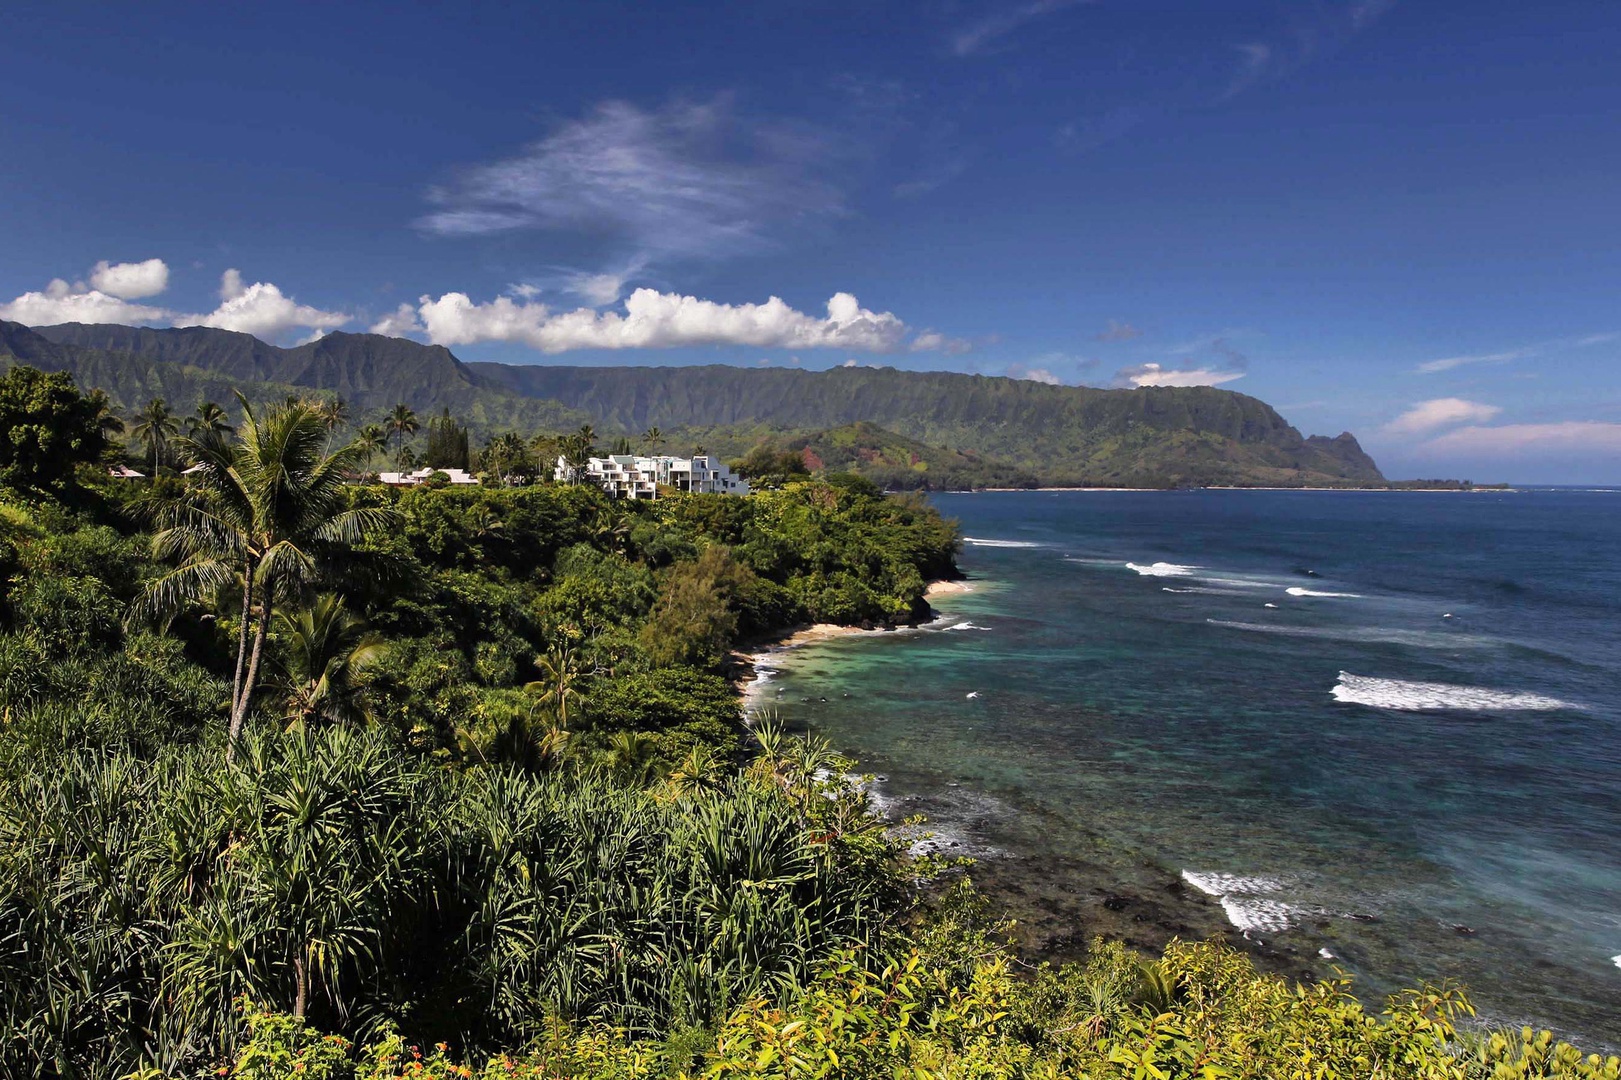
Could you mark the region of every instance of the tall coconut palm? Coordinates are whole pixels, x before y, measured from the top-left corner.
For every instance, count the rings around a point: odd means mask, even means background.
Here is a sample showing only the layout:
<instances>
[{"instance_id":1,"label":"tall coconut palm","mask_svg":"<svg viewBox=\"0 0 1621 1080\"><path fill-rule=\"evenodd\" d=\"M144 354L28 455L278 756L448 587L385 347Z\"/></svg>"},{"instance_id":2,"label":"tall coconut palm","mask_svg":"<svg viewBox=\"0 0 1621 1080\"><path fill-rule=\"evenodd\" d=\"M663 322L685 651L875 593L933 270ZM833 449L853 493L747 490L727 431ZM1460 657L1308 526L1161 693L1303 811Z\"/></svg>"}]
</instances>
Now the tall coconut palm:
<instances>
[{"instance_id":1,"label":"tall coconut palm","mask_svg":"<svg viewBox=\"0 0 1621 1080\"><path fill-rule=\"evenodd\" d=\"M369 712L358 696L358 675L384 658L387 650L380 636L367 631L364 620L348 610L342 597L325 592L294 613L276 612L275 635L282 648L280 688L285 693L285 718L291 726L323 721L352 724L369 719Z\"/></svg>"},{"instance_id":2,"label":"tall coconut palm","mask_svg":"<svg viewBox=\"0 0 1621 1080\"><path fill-rule=\"evenodd\" d=\"M585 674L576 652L568 648L555 647L534 659L542 678L524 685L525 692L534 696L538 705L550 714L560 729L567 730L571 705L582 697L582 685Z\"/></svg>"},{"instance_id":3,"label":"tall coconut palm","mask_svg":"<svg viewBox=\"0 0 1621 1080\"><path fill-rule=\"evenodd\" d=\"M333 431L347 424L350 418L350 409L346 401L341 397L336 397L320 402L318 407L329 430Z\"/></svg>"},{"instance_id":4,"label":"tall coconut palm","mask_svg":"<svg viewBox=\"0 0 1621 1080\"><path fill-rule=\"evenodd\" d=\"M418 432L420 425L414 410L402 403L398 403L395 407L385 424L390 438L397 438L402 442L412 437Z\"/></svg>"},{"instance_id":5,"label":"tall coconut palm","mask_svg":"<svg viewBox=\"0 0 1621 1080\"><path fill-rule=\"evenodd\" d=\"M199 404L194 414L186 419L185 424L187 436L192 439L213 438L217 439L236 434L236 428L228 423L226 411L216 403L210 401Z\"/></svg>"},{"instance_id":6,"label":"tall coconut palm","mask_svg":"<svg viewBox=\"0 0 1621 1080\"><path fill-rule=\"evenodd\" d=\"M666 440L658 426L653 426L643 433L642 439L653 455L656 455Z\"/></svg>"},{"instance_id":7,"label":"tall coconut palm","mask_svg":"<svg viewBox=\"0 0 1621 1080\"><path fill-rule=\"evenodd\" d=\"M163 398L153 398L134 418L136 422L132 432L135 438L145 443L152 460L152 479L155 484L161 455L166 453L172 440L178 435L180 430L178 422Z\"/></svg>"},{"instance_id":8,"label":"tall coconut palm","mask_svg":"<svg viewBox=\"0 0 1621 1080\"><path fill-rule=\"evenodd\" d=\"M362 427L357 433L353 442L365 465L369 467L378 453L386 449L388 438L388 431L383 425L371 424Z\"/></svg>"},{"instance_id":9,"label":"tall coconut palm","mask_svg":"<svg viewBox=\"0 0 1621 1080\"><path fill-rule=\"evenodd\" d=\"M358 461L362 452L352 443L326 454L328 430L319 411L303 401L271 408L260 418L239 394L245 417L241 441L183 439L179 448L200 468L194 475L194 498L157 500L151 508L157 530L153 539L154 556L179 565L150 584L132 612L133 617L165 616L217 597L226 587L240 587L242 602L227 755L232 758L259 679L265 643L272 625L277 597L295 595L315 584L336 565L345 550L394 523L394 512L376 508L344 509L343 477Z\"/></svg>"}]
</instances>

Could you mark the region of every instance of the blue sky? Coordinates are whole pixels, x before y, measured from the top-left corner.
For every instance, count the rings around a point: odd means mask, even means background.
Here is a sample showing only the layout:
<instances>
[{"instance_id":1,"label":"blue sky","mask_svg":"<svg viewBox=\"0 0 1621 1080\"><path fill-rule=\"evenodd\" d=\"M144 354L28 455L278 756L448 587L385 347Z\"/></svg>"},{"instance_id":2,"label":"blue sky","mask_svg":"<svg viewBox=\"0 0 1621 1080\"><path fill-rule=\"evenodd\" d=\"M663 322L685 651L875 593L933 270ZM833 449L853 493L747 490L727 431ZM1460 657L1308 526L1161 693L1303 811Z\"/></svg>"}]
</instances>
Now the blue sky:
<instances>
[{"instance_id":1,"label":"blue sky","mask_svg":"<svg viewBox=\"0 0 1621 1080\"><path fill-rule=\"evenodd\" d=\"M891 364L1103 385L1212 382L1266 399L1306 433L1355 432L1390 474L1559 482L1621 482L1621 7L1611 4L1358 0L787 4L766 5L9 5L0 54L0 316L37 324L69 319L230 326L287 344L330 329L379 329L447 343L462 358L537 363Z\"/></svg>"}]
</instances>

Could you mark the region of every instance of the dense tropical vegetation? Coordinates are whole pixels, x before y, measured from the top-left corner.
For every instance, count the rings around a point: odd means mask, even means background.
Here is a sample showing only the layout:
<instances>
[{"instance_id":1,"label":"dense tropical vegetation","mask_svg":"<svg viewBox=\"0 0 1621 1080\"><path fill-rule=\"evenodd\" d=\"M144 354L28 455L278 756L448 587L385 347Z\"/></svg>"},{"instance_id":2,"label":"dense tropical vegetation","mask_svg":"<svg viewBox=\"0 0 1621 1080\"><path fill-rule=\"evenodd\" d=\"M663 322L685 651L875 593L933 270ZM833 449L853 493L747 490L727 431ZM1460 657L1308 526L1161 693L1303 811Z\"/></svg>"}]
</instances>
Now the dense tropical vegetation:
<instances>
[{"instance_id":1,"label":"dense tropical vegetation","mask_svg":"<svg viewBox=\"0 0 1621 1080\"><path fill-rule=\"evenodd\" d=\"M909 856L871 812L850 764L816 739L744 722L727 669L736 642L810 620L887 626L924 615L924 582L954 572L955 531L924 503L841 473L814 480L785 463L771 489L750 497L679 496L617 503L586 483L542 482L548 461L590 451L594 430L511 438L464 450L454 417L434 418L449 450L501 461L478 487L387 488L362 481L371 458L415 433L413 412L365 425L325 397L198 408L184 428L164 401L137 421L163 431L158 466L144 481L111 479L108 459L148 460L146 438L125 449L105 408L64 376L17 367L0 380L0 829L0 1074L11 1076L457 1077L1215 1077L1219 1076L1618 1077L1621 1061L1588 1060L1549 1039L1461 1032L1468 1002L1453 990L1409 994L1374 1016L1339 981L1295 988L1218 944L1178 944L1152 962L1100 941L1085 964L1027 969L959 868Z\"/></svg>"}]
</instances>

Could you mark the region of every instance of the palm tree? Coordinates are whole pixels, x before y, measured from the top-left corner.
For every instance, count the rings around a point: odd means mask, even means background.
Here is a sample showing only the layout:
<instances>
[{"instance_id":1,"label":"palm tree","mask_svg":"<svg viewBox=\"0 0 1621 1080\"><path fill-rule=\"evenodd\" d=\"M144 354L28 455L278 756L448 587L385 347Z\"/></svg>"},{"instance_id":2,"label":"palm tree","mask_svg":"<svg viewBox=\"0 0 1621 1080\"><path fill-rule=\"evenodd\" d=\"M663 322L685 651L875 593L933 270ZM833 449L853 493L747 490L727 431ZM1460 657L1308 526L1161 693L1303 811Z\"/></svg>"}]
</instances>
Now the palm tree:
<instances>
[{"instance_id":1,"label":"palm tree","mask_svg":"<svg viewBox=\"0 0 1621 1080\"><path fill-rule=\"evenodd\" d=\"M520 437L514 433L508 432L492 438L486 448L484 453L485 467L497 473L498 481L504 484L524 464L527 454L524 444Z\"/></svg>"},{"instance_id":2,"label":"palm tree","mask_svg":"<svg viewBox=\"0 0 1621 1080\"><path fill-rule=\"evenodd\" d=\"M153 398L144 409L137 413L134 418L136 422L132 432L135 438L145 443L152 459L153 482L156 482L160 455L166 452L170 441L179 434L179 425L163 398Z\"/></svg>"},{"instance_id":3,"label":"palm tree","mask_svg":"<svg viewBox=\"0 0 1621 1080\"><path fill-rule=\"evenodd\" d=\"M97 426L110 444L112 436L123 434L126 429L125 421L117 415L105 390L98 387L92 389L87 396L95 411Z\"/></svg>"},{"instance_id":4,"label":"palm tree","mask_svg":"<svg viewBox=\"0 0 1621 1080\"><path fill-rule=\"evenodd\" d=\"M185 424L187 436L192 439L212 438L216 439L235 434L236 428L227 422L227 415L224 409L214 402L205 402L198 405L194 415L186 419Z\"/></svg>"},{"instance_id":5,"label":"palm tree","mask_svg":"<svg viewBox=\"0 0 1621 1080\"><path fill-rule=\"evenodd\" d=\"M150 583L132 612L132 617L169 616L185 607L214 599L226 586L240 586L242 600L227 754L232 759L259 678L266 638L273 623L276 597L296 595L328 575L344 552L369 535L391 526L395 513L379 508L344 509L343 476L354 467L362 452L354 443L325 454L328 432L320 412L306 402L277 406L259 418L239 393L245 417L241 441L182 439L181 450L200 468L194 475L196 498L158 500L150 508L157 528L152 549L158 559L178 561L178 567Z\"/></svg>"},{"instance_id":6,"label":"palm tree","mask_svg":"<svg viewBox=\"0 0 1621 1080\"><path fill-rule=\"evenodd\" d=\"M320 403L318 407L329 430L334 431L348 423L350 416L350 410L346 401L340 397L336 397Z\"/></svg>"},{"instance_id":7,"label":"palm tree","mask_svg":"<svg viewBox=\"0 0 1621 1080\"><path fill-rule=\"evenodd\" d=\"M402 442L414 436L419 429L419 423L415 413L409 406L399 402L395 407L385 425L390 438L399 438Z\"/></svg>"},{"instance_id":8,"label":"palm tree","mask_svg":"<svg viewBox=\"0 0 1621 1080\"><path fill-rule=\"evenodd\" d=\"M666 440L658 426L653 426L643 433L642 439L649 447L653 455L657 455L659 449Z\"/></svg>"},{"instance_id":9,"label":"palm tree","mask_svg":"<svg viewBox=\"0 0 1621 1080\"><path fill-rule=\"evenodd\" d=\"M577 655L573 649L555 646L546 653L536 657L535 663L541 674L541 679L526 684L523 690L537 698L537 705L550 713L560 730L567 731L570 703L578 701L582 695L581 685L584 674Z\"/></svg>"},{"instance_id":10,"label":"palm tree","mask_svg":"<svg viewBox=\"0 0 1621 1080\"><path fill-rule=\"evenodd\" d=\"M368 465L373 461L377 453L385 449L388 441L388 431L383 425L371 424L361 428L353 442L363 457L364 462Z\"/></svg>"},{"instance_id":11,"label":"palm tree","mask_svg":"<svg viewBox=\"0 0 1621 1080\"><path fill-rule=\"evenodd\" d=\"M343 598L331 593L322 593L297 613L276 612L276 637L283 649L281 688L286 696L286 719L290 725L303 725L316 721L355 724L371 718L368 710L358 698L357 675L386 656L386 646L378 635L367 632L364 620L347 609Z\"/></svg>"}]
</instances>

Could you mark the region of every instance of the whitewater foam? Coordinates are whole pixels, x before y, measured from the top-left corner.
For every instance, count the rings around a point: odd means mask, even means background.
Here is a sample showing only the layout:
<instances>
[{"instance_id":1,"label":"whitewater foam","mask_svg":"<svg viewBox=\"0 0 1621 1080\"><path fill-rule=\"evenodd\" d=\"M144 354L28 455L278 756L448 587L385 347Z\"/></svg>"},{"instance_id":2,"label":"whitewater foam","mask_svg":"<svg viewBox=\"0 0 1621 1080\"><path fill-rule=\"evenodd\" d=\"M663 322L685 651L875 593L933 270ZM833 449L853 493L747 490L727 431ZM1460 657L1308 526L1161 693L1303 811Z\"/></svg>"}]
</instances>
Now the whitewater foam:
<instances>
[{"instance_id":1,"label":"whitewater foam","mask_svg":"<svg viewBox=\"0 0 1621 1080\"><path fill-rule=\"evenodd\" d=\"M1274 878L1182 870L1181 877L1196 889L1217 899L1231 924L1246 935L1253 933L1277 933L1290 929L1297 911L1294 907L1272 896L1283 889L1283 883Z\"/></svg>"},{"instance_id":2,"label":"whitewater foam","mask_svg":"<svg viewBox=\"0 0 1621 1080\"><path fill-rule=\"evenodd\" d=\"M952 631L988 631L992 629L991 627L978 625L968 621L964 621L956 624L944 627L945 630Z\"/></svg>"},{"instance_id":3,"label":"whitewater foam","mask_svg":"<svg viewBox=\"0 0 1621 1080\"><path fill-rule=\"evenodd\" d=\"M1393 643L1412 647L1456 649L1470 647L1486 648L1497 644L1493 639L1471 635L1374 627L1354 627L1338 628L1287 626L1208 618L1207 624L1249 632L1296 637L1371 643ZM1269 603L1266 607L1277 607Z\"/></svg>"},{"instance_id":4,"label":"whitewater foam","mask_svg":"<svg viewBox=\"0 0 1621 1080\"><path fill-rule=\"evenodd\" d=\"M1361 594L1355 594L1340 592L1314 590L1298 587L1290 587L1285 590L1288 595L1299 597L1330 598L1361 598Z\"/></svg>"},{"instance_id":5,"label":"whitewater foam","mask_svg":"<svg viewBox=\"0 0 1621 1080\"><path fill-rule=\"evenodd\" d=\"M963 542L971 545L998 548L1039 548L1045 545L1036 542L964 537Z\"/></svg>"},{"instance_id":6,"label":"whitewater foam","mask_svg":"<svg viewBox=\"0 0 1621 1080\"><path fill-rule=\"evenodd\" d=\"M1180 577L1193 575L1200 568L1195 566L1189 566L1165 562L1157 562L1146 565L1127 561L1126 566L1140 575L1158 577Z\"/></svg>"},{"instance_id":7,"label":"whitewater foam","mask_svg":"<svg viewBox=\"0 0 1621 1080\"><path fill-rule=\"evenodd\" d=\"M1578 707L1562 700L1539 694L1451 684L1385 679L1357 675L1342 671L1330 694L1338 702L1399 711L1447 710L1468 711L1504 711L1573 709Z\"/></svg>"}]
</instances>

